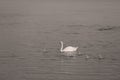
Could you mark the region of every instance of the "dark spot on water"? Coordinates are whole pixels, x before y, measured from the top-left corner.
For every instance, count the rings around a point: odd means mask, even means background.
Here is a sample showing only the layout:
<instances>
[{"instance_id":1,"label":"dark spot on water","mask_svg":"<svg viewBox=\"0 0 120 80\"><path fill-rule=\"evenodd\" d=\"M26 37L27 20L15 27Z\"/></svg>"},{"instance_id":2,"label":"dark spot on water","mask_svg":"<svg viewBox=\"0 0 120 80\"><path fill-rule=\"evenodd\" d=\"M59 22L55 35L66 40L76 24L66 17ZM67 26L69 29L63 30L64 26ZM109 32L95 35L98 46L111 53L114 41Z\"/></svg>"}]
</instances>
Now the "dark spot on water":
<instances>
[{"instance_id":1,"label":"dark spot on water","mask_svg":"<svg viewBox=\"0 0 120 80\"><path fill-rule=\"evenodd\" d=\"M118 59L113 58L110 60L116 61Z\"/></svg>"},{"instance_id":2,"label":"dark spot on water","mask_svg":"<svg viewBox=\"0 0 120 80\"><path fill-rule=\"evenodd\" d=\"M102 28L98 29L98 31L110 30L114 29L112 28Z\"/></svg>"},{"instance_id":3,"label":"dark spot on water","mask_svg":"<svg viewBox=\"0 0 120 80\"><path fill-rule=\"evenodd\" d=\"M97 30L99 31L103 31L112 30L120 28L119 26L104 26L106 27L102 27Z\"/></svg>"}]
</instances>

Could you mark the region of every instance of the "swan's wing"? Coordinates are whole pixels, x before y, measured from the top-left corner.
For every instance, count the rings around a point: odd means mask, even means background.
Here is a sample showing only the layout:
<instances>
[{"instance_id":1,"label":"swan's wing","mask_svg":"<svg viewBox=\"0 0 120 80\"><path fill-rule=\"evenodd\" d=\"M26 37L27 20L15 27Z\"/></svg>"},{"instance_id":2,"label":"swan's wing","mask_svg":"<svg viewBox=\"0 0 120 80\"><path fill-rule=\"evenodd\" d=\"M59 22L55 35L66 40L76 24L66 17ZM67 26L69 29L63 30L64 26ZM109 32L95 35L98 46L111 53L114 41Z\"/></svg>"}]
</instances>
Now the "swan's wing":
<instances>
[{"instance_id":1,"label":"swan's wing","mask_svg":"<svg viewBox=\"0 0 120 80\"><path fill-rule=\"evenodd\" d=\"M64 48L63 52L64 51L76 51L77 49L77 47L67 46L69 47Z\"/></svg>"}]
</instances>

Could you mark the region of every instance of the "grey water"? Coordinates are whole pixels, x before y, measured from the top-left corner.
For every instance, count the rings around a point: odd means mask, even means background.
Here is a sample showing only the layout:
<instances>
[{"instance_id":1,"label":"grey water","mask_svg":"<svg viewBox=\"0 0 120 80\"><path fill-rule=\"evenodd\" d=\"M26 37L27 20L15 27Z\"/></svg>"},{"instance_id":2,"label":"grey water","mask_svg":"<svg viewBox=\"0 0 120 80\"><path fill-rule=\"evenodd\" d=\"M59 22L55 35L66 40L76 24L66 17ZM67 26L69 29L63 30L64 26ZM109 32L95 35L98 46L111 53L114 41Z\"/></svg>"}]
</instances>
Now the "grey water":
<instances>
[{"instance_id":1,"label":"grey water","mask_svg":"<svg viewBox=\"0 0 120 80\"><path fill-rule=\"evenodd\" d=\"M0 80L119 80L120 78L120 40L119 36L120 32L120 0L0 0ZM61 56L60 51L60 45L59 41L63 40L65 46L71 45L74 46L78 46L80 51L83 55L72 57ZM97 59L100 53L105 59ZM85 55L89 55L89 59L86 59Z\"/></svg>"}]
</instances>

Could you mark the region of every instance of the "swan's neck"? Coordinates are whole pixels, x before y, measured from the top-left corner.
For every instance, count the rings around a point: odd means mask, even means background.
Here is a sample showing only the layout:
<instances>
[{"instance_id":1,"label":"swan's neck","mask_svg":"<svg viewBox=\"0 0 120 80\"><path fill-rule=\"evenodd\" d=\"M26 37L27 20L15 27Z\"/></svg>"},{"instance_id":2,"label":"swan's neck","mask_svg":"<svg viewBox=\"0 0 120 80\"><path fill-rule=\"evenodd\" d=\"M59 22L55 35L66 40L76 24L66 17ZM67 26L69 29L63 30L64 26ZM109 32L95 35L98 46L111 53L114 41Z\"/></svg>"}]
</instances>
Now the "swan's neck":
<instances>
[{"instance_id":1,"label":"swan's neck","mask_svg":"<svg viewBox=\"0 0 120 80\"><path fill-rule=\"evenodd\" d=\"M61 47L60 51L63 52L63 42L61 40Z\"/></svg>"}]
</instances>

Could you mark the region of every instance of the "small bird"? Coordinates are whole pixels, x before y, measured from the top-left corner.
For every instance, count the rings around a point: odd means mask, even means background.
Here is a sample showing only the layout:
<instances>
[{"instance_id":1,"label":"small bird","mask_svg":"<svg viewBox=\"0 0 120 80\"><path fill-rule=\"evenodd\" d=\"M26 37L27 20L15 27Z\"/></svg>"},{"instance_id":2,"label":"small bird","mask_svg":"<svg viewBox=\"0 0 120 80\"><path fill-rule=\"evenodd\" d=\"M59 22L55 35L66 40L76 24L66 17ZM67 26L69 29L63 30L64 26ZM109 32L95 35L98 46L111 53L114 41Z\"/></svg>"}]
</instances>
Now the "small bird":
<instances>
[{"instance_id":1,"label":"small bird","mask_svg":"<svg viewBox=\"0 0 120 80\"><path fill-rule=\"evenodd\" d=\"M100 54L99 53L98 58L100 60L105 58Z\"/></svg>"},{"instance_id":2,"label":"small bird","mask_svg":"<svg viewBox=\"0 0 120 80\"><path fill-rule=\"evenodd\" d=\"M61 45L60 52L63 53L68 56L74 56L77 52L78 47L74 47L70 46L66 47L63 49L63 41L60 41Z\"/></svg>"},{"instance_id":3,"label":"small bird","mask_svg":"<svg viewBox=\"0 0 120 80\"><path fill-rule=\"evenodd\" d=\"M87 60L91 57L90 56L86 54L85 57L86 61Z\"/></svg>"}]
</instances>

